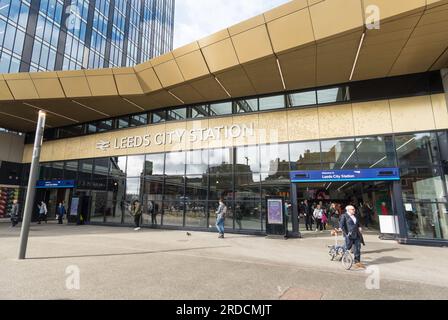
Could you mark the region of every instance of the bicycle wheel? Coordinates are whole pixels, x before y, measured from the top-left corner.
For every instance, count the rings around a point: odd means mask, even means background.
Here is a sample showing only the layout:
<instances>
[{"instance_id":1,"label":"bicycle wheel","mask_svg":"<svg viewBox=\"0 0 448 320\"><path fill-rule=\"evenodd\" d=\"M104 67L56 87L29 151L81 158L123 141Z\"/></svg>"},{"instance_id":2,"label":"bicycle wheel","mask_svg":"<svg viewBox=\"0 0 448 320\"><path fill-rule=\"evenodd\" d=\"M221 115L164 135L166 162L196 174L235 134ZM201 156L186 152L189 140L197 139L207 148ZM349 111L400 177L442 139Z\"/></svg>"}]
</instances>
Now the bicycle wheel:
<instances>
[{"instance_id":1,"label":"bicycle wheel","mask_svg":"<svg viewBox=\"0 0 448 320\"><path fill-rule=\"evenodd\" d=\"M331 261L335 261L334 260L337 254L336 250L333 248L331 248L329 252L330 258L331 256Z\"/></svg>"},{"instance_id":2,"label":"bicycle wheel","mask_svg":"<svg viewBox=\"0 0 448 320\"><path fill-rule=\"evenodd\" d=\"M353 258L351 254L347 251L343 254L342 259L342 263L344 267L346 270L350 270L353 265Z\"/></svg>"}]
</instances>

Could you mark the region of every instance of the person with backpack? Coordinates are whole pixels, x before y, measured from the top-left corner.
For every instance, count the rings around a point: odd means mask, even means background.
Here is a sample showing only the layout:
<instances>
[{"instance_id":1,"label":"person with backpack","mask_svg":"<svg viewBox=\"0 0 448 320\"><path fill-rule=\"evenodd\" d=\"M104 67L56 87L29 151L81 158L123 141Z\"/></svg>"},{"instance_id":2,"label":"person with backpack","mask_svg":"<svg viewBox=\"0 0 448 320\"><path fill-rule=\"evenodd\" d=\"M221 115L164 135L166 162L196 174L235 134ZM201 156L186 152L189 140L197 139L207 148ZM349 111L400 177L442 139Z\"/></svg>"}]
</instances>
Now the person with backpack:
<instances>
[{"instance_id":1,"label":"person with backpack","mask_svg":"<svg viewBox=\"0 0 448 320\"><path fill-rule=\"evenodd\" d=\"M227 207L225 204L223 199L221 197L220 199L218 208L216 212L217 216L216 221L216 226L218 230L219 234L219 237L217 238L224 238L224 225L227 212Z\"/></svg>"}]
</instances>

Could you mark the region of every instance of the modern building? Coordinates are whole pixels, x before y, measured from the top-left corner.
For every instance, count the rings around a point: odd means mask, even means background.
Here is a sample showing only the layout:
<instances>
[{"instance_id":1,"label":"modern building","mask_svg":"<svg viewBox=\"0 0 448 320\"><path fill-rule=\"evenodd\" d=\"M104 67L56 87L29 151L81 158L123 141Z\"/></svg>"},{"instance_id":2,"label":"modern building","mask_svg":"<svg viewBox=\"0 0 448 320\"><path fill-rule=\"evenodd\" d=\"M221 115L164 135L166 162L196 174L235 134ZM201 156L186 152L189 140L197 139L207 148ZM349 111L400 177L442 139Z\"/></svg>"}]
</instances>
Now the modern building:
<instances>
[{"instance_id":1,"label":"modern building","mask_svg":"<svg viewBox=\"0 0 448 320\"><path fill-rule=\"evenodd\" d=\"M0 0L0 73L72 70L132 66L172 50L173 42L174 0Z\"/></svg>"},{"instance_id":2,"label":"modern building","mask_svg":"<svg viewBox=\"0 0 448 320\"><path fill-rule=\"evenodd\" d=\"M2 153L23 163L21 176L27 177L38 110L46 110L47 118L36 200L47 200L52 213L57 202L65 199L75 217L81 213L91 224L130 225L129 203L140 198L145 209L144 223L149 226L213 231L217 199L223 197L229 206L228 231L256 234L266 234L267 197L280 196L293 202L290 234L297 234L300 202L308 198L311 202L370 203L375 212L374 218L382 233L395 233L401 243L448 244L447 184L448 180L448 1L424 0L321 0L295 0L265 13L133 67L73 71L0 74L0 126L27 134L23 153L17 153L17 143L3 141ZM378 13L376 24L368 24L373 11Z\"/></svg>"}]
</instances>

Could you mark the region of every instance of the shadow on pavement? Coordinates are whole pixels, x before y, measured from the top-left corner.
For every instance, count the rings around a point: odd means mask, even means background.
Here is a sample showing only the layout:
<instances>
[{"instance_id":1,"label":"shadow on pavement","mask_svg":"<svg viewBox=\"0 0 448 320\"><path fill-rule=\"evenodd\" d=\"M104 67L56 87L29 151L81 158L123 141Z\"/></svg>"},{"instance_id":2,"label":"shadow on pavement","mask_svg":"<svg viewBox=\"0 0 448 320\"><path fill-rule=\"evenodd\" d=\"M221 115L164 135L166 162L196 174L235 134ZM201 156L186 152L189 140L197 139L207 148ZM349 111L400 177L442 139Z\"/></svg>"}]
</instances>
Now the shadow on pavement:
<instances>
[{"instance_id":1,"label":"shadow on pavement","mask_svg":"<svg viewBox=\"0 0 448 320\"><path fill-rule=\"evenodd\" d=\"M177 252L188 251L199 250L212 249L227 248L232 246L210 246L206 247L200 247L180 249L161 250L147 251L138 252L122 253L101 254L83 255L62 256L48 257L30 257L25 260L40 260L61 259L78 258L101 257L126 256L135 255L140 255L153 254L162 253Z\"/></svg>"},{"instance_id":2,"label":"shadow on pavement","mask_svg":"<svg viewBox=\"0 0 448 320\"><path fill-rule=\"evenodd\" d=\"M415 260L414 259L408 258L400 258L388 256L384 257L381 257L374 260L368 262L370 266L371 265L386 264L391 263L395 263L405 261Z\"/></svg>"},{"instance_id":3,"label":"shadow on pavement","mask_svg":"<svg viewBox=\"0 0 448 320\"><path fill-rule=\"evenodd\" d=\"M377 253L381 253L385 252L394 251L398 250L398 248L387 248L383 249L368 251L362 251L362 254L368 254Z\"/></svg>"}]
</instances>

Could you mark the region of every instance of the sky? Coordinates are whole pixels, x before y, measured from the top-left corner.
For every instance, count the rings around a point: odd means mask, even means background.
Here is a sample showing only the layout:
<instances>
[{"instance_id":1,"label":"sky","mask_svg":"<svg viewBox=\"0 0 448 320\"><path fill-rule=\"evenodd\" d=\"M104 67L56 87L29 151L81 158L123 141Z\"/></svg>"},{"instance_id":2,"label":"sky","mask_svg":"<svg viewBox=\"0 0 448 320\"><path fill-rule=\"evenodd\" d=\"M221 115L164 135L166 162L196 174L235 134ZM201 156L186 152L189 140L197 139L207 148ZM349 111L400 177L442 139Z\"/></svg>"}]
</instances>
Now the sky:
<instances>
[{"instance_id":1,"label":"sky","mask_svg":"<svg viewBox=\"0 0 448 320\"><path fill-rule=\"evenodd\" d=\"M289 1L290 0L176 0L174 39L174 49L190 43L242 21L250 18Z\"/></svg>"}]
</instances>

